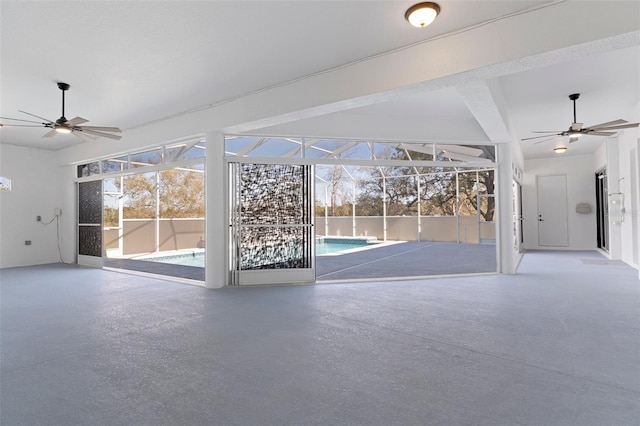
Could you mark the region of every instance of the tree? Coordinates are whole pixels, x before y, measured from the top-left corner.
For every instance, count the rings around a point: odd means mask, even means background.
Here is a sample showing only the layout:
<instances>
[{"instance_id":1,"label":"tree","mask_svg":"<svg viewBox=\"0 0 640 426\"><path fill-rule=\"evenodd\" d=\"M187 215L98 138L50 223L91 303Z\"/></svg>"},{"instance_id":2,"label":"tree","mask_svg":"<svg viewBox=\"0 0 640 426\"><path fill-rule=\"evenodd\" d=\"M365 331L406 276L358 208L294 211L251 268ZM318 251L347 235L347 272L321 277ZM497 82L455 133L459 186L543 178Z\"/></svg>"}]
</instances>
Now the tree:
<instances>
[{"instance_id":1,"label":"tree","mask_svg":"<svg viewBox=\"0 0 640 426\"><path fill-rule=\"evenodd\" d=\"M327 190L328 200L325 199L325 193L321 191L317 194L316 207L315 205L316 215L325 216L325 202L327 206L326 212L328 216L347 216L352 214L353 204L353 196L350 184L352 182L351 178L345 175L344 166L338 165L332 166L321 166L316 169L316 174L320 176ZM341 157L338 154L337 158Z\"/></svg>"},{"instance_id":2,"label":"tree","mask_svg":"<svg viewBox=\"0 0 640 426\"><path fill-rule=\"evenodd\" d=\"M406 166L368 168L366 173L370 178L360 182L358 199L356 208L358 215L379 216L383 214L383 202L387 203L386 211L388 216L407 215L417 215L417 204L420 199L421 215L440 215L449 216L457 214L468 215L476 214L478 210L485 221L494 221L495 207L494 197L480 197L480 206L478 206L478 194L494 194L494 170L466 172L462 171L458 173L459 193L459 209L456 213L456 173L453 167L416 167L408 165ZM432 154L412 152L410 159L404 149L397 149L389 153L389 159L398 160L433 160ZM418 197L418 185L421 191Z\"/></svg>"},{"instance_id":3,"label":"tree","mask_svg":"<svg viewBox=\"0 0 640 426\"><path fill-rule=\"evenodd\" d=\"M204 217L205 190L204 177L203 173L196 171L180 169L169 169L156 172L143 173L127 176L124 180L124 217L128 219L135 218L156 218L156 189L158 190L160 218L200 218ZM156 187L156 176L158 176L158 186Z\"/></svg>"},{"instance_id":4,"label":"tree","mask_svg":"<svg viewBox=\"0 0 640 426\"><path fill-rule=\"evenodd\" d=\"M165 218L200 218L204 217L205 211L204 205L205 199L205 191L204 174L196 171L177 169L171 169L160 171L160 217Z\"/></svg>"}]
</instances>

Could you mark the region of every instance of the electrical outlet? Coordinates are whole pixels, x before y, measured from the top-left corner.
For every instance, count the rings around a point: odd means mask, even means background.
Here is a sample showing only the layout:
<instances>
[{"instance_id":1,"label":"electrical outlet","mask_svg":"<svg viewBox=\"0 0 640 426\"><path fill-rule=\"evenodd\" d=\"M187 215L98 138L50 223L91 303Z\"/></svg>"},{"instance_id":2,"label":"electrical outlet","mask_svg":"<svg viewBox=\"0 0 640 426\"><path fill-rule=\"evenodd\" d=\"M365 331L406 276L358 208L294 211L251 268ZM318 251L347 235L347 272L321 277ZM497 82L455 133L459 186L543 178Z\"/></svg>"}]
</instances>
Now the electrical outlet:
<instances>
[{"instance_id":1,"label":"electrical outlet","mask_svg":"<svg viewBox=\"0 0 640 426\"><path fill-rule=\"evenodd\" d=\"M32 242L30 241L32 240L25 240L25 244L26 246L30 246Z\"/></svg>"},{"instance_id":2,"label":"electrical outlet","mask_svg":"<svg viewBox=\"0 0 640 426\"><path fill-rule=\"evenodd\" d=\"M36 219L38 222L41 221L41 216L38 215L36 218Z\"/></svg>"}]
</instances>

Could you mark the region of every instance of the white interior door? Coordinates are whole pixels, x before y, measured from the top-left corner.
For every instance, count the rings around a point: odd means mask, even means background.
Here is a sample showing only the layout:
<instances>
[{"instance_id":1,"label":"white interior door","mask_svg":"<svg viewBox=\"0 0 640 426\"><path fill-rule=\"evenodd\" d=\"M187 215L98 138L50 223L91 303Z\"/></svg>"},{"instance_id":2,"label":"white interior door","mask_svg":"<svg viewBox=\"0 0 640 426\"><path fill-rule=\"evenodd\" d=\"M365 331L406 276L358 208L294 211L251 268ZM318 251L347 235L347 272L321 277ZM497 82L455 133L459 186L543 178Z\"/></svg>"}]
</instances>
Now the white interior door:
<instances>
[{"instance_id":1,"label":"white interior door","mask_svg":"<svg viewBox=\"0 0 640 426\"><path fill-rule=\"evenodd\" d=\"M538 220L538 230L539 246L563 247L568 247L568 221L567 180L566 175L553 175L549 176L537 176Z\"/></svg>"}]
</instances>

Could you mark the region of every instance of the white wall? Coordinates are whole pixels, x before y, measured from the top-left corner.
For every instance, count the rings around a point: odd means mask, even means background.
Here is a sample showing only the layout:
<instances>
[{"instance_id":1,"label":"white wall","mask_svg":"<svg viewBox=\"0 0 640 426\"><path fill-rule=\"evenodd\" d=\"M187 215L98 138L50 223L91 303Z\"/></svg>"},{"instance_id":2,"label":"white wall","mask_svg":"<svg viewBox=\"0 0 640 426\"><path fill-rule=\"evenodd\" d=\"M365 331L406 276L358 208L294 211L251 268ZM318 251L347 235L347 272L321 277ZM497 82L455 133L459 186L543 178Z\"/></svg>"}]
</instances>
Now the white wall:
<instances>
[{"instance_id":1,"label":"white wall","mask_svg":"<svg viewBox=\"0 0 640 426\"><path fill-rule=\"evenodd\" d=\"M538 159L525 161L525 172L523 177L524 231L524 243L526 249L549 249L550 247L538 246L537 176L565 174L567 179L569 247L555 247L551 249L584 250L596 249L596 220L595 209L594 156L590 154L578 156L560 156L553 158ZM582 214L576 213L576 204L584 202L589 203L592 207L592 212L588 214Z\"/></svg>"},{"instance_id":2,"label":"white wall","mask_svg":"<svg viewBox=\"0 0 640 426\"><path fill-rule=\"evenodd\" d=\"M607 159L607 170L616 170L615 179L609 178L609 193L620 192L624 194L626 211L623 223L610 226L613 228L611 245L615 250L615 257L612 249L612 257L623 261L636 268L640 268L640 181L640 131L636 129L627 129L618 136L617 140L610 143L616 143L617 158L610 155ZM635 109L634 123L640 119L640 102Z\"/></svg>"},{"instance_id":3,"label":"white wall","mask_svg":"<svg viewBox=\"0 0 640 426\"><path fill-rule=\"evenodd\" d=\"M12 179L12 192L0 192L0 268L60 262L57 245L56 220L47 226L42 224L54 218L54 209L60 207L58 168L56 155L54 151L0 144L0 175ZM42 223L35 221L38 215L42 216ZM26 240L32 241L30 246L25 245Z\"/></svg>"}]
</instances>

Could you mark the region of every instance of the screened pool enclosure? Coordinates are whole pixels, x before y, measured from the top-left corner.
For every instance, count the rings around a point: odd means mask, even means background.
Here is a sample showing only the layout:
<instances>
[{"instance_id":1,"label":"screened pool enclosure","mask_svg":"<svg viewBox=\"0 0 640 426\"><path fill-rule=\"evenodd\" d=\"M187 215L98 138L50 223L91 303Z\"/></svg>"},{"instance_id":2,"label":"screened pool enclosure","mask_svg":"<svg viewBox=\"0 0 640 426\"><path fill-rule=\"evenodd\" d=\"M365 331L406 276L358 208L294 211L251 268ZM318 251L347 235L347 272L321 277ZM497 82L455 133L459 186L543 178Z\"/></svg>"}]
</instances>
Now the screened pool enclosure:
<instances>
[{"instance_id":1,"label":"screened pool enclosure","mask_svg":"<svg viewBox=\"0 0 640 426\"><path fill-rule=\"evenodd\" d=\"M226 136L225 155L230 168L230 268L232 284L255 284L254 276L265 281L265 270L273 270L274 282L289 281L281 275L285 271L292 276L291 282L314 281L314 245L315 237L372 237L381 241L440 242L470 244L495 244L495 221L496 217L495 178L496 151L494 145L477 145L365 141L325 139ZM491 270L495 271L495 254Z\"/></svg>"},{"instance_id":2,"label":"screened pool enclosure","mask_svg":"<svg viewBox=\"0 0 640 426\"><path fill-rule=\"evenodd\" d=\"M202 139L164 145L144 152L135 152L78 166L79 212L79 259L96 264L123 265L125 261L160 260L190 254L188 265L202 269L210 249L216 248L217 271L226 264L226 285L277 283L297 283L356 276L360 264L376 264L377 272L385 277L496 271L496 151L494 145L483 145L246 136L227 135L224 139L224 158L217 159L213 170L224 171L218 194L213 198L223 206L214 217L205 217L205 182L210 186L214 181L207 179L206 142ZM211 248L205 241L208 219L225 226L228 230ZM347 242L358 247L323 254L316 251L316 244L328 242L339 244ZM454 266L464 263L455 256L473 258L479 266L463 269ZM84 211L91 206L95 211L90 221ZM398 267L398 259L408 262L409 266ZM85 200L88 193L95 198L95 203ZM351 271L351 275L342 273L340 268ZM168 274L178 273L175 265ZM194 276L204 277L204 270Z\"/></svg>"}]
</instances>

